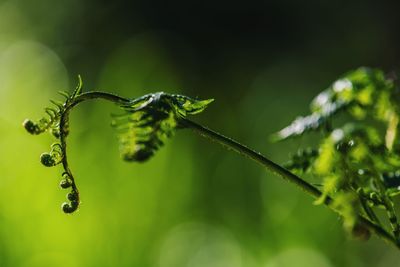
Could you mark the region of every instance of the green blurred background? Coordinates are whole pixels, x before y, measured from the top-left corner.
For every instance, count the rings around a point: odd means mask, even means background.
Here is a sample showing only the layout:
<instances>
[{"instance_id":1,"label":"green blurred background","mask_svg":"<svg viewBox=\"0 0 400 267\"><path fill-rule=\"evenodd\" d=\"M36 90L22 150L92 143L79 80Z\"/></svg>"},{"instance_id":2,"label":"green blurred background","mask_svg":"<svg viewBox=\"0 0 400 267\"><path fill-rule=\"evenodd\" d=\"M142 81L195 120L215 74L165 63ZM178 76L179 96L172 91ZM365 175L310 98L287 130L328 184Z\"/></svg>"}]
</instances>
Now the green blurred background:
<instances>
[{"instance_id":1,"label":"green blurred background","mask_svg":"<svg viewBox=\"0 0 400 267\"><path fill-rule=\"evenodd\" d=\"M49 99L57 99L57 90L73 90L79 73L83 77L86 90L100 89L128 97L137 97L146 93L163 91L216 100L204 113L194 119L257 149L277 162L284 162L290 152L308 144L309 138L278 144L270 144L267 136L289 123L297 115L306 113L311 98L342 73L360 66L380 67L387 71L399 69L400 21L398 1L284 1L186 1L176 2L156 0L110 1L0 0L0 244L0 267L56 267L86 266L184 267L369 266L397 266L400 259L399 253L375 237L365 243L349 239L343 231L338 217L324 207L312 205L312 199L296 188L267 173L257 165L217 146L188 131L181 131L147 164L129 164L119 159L117 139L110 126L110 113L117 111L111 104L97 102L87 103L74 110L71 120L69 143L70 164L75 173L82 197L81 209L73 215L64 215L59 207L65 198L65 191L58 188L61 169L41 167L38 155L48 150L53 141L50 135L29 136L20 125L25 118L40 119Z\"/></svg>"}]
</instances>

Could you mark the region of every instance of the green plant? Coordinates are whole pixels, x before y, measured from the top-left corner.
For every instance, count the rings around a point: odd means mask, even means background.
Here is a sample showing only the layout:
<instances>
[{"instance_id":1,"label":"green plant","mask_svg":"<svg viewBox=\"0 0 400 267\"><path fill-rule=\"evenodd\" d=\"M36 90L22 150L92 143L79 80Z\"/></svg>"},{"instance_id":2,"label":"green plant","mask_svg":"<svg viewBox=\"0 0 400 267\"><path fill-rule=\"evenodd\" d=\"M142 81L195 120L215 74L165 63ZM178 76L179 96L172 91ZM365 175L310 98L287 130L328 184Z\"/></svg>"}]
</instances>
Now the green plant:
<instances>
[{"instance_id":1,"label":"green plant","mask_svg":"<svg viewBox=\"0 0 400 267\"><path fill-rule=\"evenodd\" d=\"M118 105L123 113L113 117L113 126L118 133L121 155L124 160L142 162L151 158L164 143L179 129L189 129L238 153L253 160L281 178L294 184L315 198L315 204L324 204L341 215L344 227L351 234L362 239L368 239L371 231L400 249L400 228L395 209L394 197L400 193L400 144L396 138L399 121L399 91L392 79L379 70L365 68L361 68L346 74L317 96L311 103L311 115L299 117L291 124L274 135L272 140L280 141L317 131L322 134L320 145L300 150L282 167L255 151L230 138L211 130L188 119L187 116L201 112L214 100L199 101L185 96L162 93L149 94L136 99L129 99L103 92L82 92L82 82L80 78L77 88L72 94L61 92L65 99L63 103L52 101L56 108L45 108L48 117L35 122L26 119L23 124L26 130L32 134L38 134L48 131L59 141L51 146L51 152L41 154L41 161L47 168L61 163L64 169L60 186L71 190L67 196L69 202L62 205L63 212L73 213L79 206L80 198L74 177L68 165L66 139L69 132L69 112L78 104L90 99L105 99ZM300 174L319 178L322 184L317 187L298 176ZM376 214L376 209L386 210L387 218L380 218ZM347 122L340 126L334 119L342 115Z\"/></svg>"}]
</instances>

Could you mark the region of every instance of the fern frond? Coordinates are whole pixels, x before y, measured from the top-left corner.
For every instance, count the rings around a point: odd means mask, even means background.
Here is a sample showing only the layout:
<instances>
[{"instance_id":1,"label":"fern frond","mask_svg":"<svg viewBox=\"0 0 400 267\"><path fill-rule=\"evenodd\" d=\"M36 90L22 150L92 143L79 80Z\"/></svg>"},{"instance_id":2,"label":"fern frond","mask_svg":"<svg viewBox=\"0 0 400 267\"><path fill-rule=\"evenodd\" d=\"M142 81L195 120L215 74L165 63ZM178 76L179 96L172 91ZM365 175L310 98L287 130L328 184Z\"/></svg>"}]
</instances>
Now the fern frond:
<instances>
[{"instance_id":1,"label":"fern frond","mask_svg":"<svg viewBox=\"0 0 400 267\"><path fill-rule=\"evenodd\" d=\"M132 161L143 162L149 159L157 152L160 147L164 145L168 138L172 137L179 126L179 119L185 117L189 114L196 114L202 112L213 99L200 101L185 96L168 94L163 92L153 94L149 94L137 99L133 100L129 103L122 106L124 113L120 115L115 116L112 124L118 132L118 136L120 147L120 153L123 159L127 161Z\"/></svg>"}]
</instances>

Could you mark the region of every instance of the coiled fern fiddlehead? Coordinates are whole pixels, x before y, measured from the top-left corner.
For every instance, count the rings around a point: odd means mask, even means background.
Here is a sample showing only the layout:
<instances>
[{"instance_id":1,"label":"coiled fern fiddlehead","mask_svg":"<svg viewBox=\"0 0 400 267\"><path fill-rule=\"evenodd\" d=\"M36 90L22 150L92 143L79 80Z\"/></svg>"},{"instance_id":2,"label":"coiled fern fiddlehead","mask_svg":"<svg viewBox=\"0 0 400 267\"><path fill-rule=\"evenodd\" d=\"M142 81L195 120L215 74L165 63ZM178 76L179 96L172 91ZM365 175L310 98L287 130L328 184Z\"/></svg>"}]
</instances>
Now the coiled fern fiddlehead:
<instances>
[{"instance_id":1,"label":"coiled fern fiddlehead","mask_svg":"<svg viewBox=\"0 0 400 267\"><path fill-rule=\"evenodd\" d=\"M255 161L274 174L295 185L316 199L315 204L324 204L342 216L346 230L362 239L368 239L371 231L399 249L399 225L395 211L393 197L400 194L400 145L396 138L399 121L399 116L398 91L391 79L387 79L380 70L361 68L347 74L315 98L311 106L312 114L305 117L299 117L290 125L276 134L273 140L281 140L298 136L311 131L322 131L325 136L319 148L310 148L300 151L283 167L238 142L187 119L187 115L195 114L203 111L213 100L196 100L185 96L169 94L161 92L146 95L136 99L129 99L105 92L90 92L82 93L82 82L80 78L78 86L72 94L62 93L66 99L64 103L53 102L57 109L44 109L49 118L44 118L36 122L25 120L24 127L30 134L39 134L49 130L59 142L53 144L50 152L41 154L41 162L49 167L62 163L63 170L60 188L72 190L67 194L68 203L63 203L62 208L65 213L72 213L78 208L80 201L79 192L67 160L67 142L69 114L73 107L86 100L101 99L111 101L120 107L122 114L114 116L112 124L118 134L121 155L124 160L142 162L151 158L164 143L179 129L187 128L240 154ZM341 113L347 113L358 121L338 128L332 127L332 119ZM371 116L386 125L384 138L380 137L379 129L359 122ZM375 213L374 208L382 208L386 210L392 233L388 232ZM294 173L310 173L314 176L322 178L321 190Z\"/></svg>"},{"instance_id":2,"label":"coiled fern fiddlehead","mask_svg":"<svg viewBox=\"0 0 400 267\"><path fill-rule=\"evenodd\" d=\"M69 166L67 158L67 144L66 139L69 132L69 115L71 110L77 105L82 102L93 99L104 99L115 103L121 108L122 114L113 116L112 126L117 130L120 147L120 153L122 158L127 161L131 161L142 162L148 160L174 133L180 126L179 121L189 114L195 114L203 111L213 99L200 101L181 95L172 95L161 92L146 95L136 99L131 99L123 98L113 94L97 91L82 93L83 84L79 76L79 82L75 90L72 94L60 92L65 98L65 102L61 104L54 101L51 103L57 103L57 109L46 108L45 111L50 118L43 118L36 122L28 119L23 122L24 128L30 133L34 135L40 134L47 131L51 132L58 142L51 145L51 152L41 153L40 160L45 167L51 167L61 164L64 170L62 174L62 179L59 186L63 189L71 189L67 196L68 202L62 203L62 210L66 213L72 213L78 209L80 201L80 197L74 176Z\"/></svg>"}]
</instances>

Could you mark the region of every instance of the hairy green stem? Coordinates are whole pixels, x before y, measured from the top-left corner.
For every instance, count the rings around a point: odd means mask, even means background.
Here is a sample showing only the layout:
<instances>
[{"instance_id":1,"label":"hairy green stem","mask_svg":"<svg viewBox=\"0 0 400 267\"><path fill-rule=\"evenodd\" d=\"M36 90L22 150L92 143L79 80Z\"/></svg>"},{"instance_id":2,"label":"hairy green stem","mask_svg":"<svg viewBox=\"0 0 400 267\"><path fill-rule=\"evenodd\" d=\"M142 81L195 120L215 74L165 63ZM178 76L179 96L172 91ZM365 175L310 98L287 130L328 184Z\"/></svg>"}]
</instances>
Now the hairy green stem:
<instances>
[{"instance_id":1,"label":"hairy green stem","mask_svg":"<svg viewBox=\"0 0 400 267\"><path fill-rule=\"evenodd\" d=\"M264 167L269 171L289 182L294 184L313 197L317 199L323 195L321 191L315 187L289 171L265 157L262 154L251 149L230 138L216 132L187 119L182 118L180 122L182 126L189 128L202 136L220 144L229 150L233 150L241 155L251 159ZM358 215L358 222L384 240L398 249L400 249L400 245L393 236L384 229L361 215ZM324 203L328 207L336 212L339 212L334 208L332 207L333 199L329 197L326 197Z\"/></svg>"},{"instance_id":2,"label":"hairy green stem","mask_svg":"<svg viewBox=\"0 0 400 267\"><path fill-rule=\"evenodd\" d=\"M192 121L186 119L182 119L181 124L185 127L190 128L201 135L211 140L219 143L228 149L231 150L231 149L240 154L250 159L267 168L267 170L282 178L287 181L295 184L304 191L316 197L320 197L322 193L315 187L284 168L263 156L262 154L251 149L230 138L211 130L196 123ZM326 204L330 204L331 200L329 198Z\"/></svg>"},{"instance_id":3,"label":"hairy green stem","mask_svg":"<svg viewBox=\"0 0 400 267\"><path fill-rule=\"evenodd\" d=\"M269 171L287 181L294 184L314 198L319 198L322 194L320 190L291 172L285 169L267 158L260 153L253 150L232 139L211 130L185 118L180 118L179 122L181 126L192 129L197 133L205 137L222 145L229 150L233 150L238 153L256 162L264 167ZM73 107L82 102L93 99L104 99L120 105L129 104L130 99L120 97L110 93L94 91L85 93L78 96L70 103L66 106L60 120L60 128L66 127L68 123L68 116ZM384 229L369 220L362 215L358 215L358 222L363 226L400 250L400 245L393 236ZM72 174L67 164L66 145L66 140L64 135L62 133L61 142L65 155L62 162L66 170L73 180ZM329 197L325 197L324 204L336 212L338 212L331 204L333 203L333 199ZM73 188L76 189L75 182L73 182Z\"/></svg>"}]
</instances>

